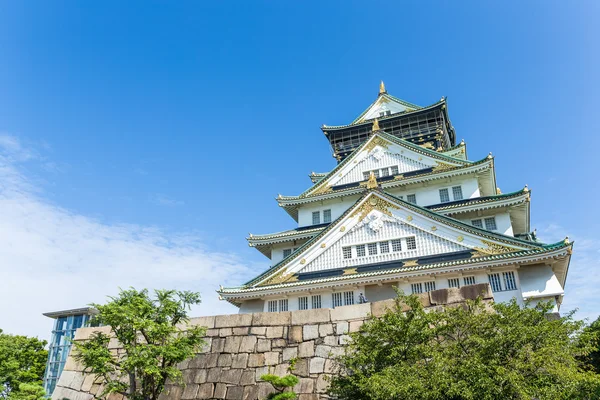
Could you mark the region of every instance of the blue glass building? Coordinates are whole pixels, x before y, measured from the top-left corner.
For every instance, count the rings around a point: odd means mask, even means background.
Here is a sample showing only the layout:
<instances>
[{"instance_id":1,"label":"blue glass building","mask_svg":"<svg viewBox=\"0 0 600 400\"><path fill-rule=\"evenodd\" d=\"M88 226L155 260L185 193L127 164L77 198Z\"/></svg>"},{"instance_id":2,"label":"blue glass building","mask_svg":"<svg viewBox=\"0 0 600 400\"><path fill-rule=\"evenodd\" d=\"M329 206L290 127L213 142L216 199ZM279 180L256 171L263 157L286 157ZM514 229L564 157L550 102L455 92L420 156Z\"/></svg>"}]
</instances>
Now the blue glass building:
<instances>
[{"instance_id":1,"label":"blue glass building","mask_svg":"<svg viewBox=\"0 0 600 400\"><path fill-rule=\"evenodd\" d=\"M81 308L54 312L42 314L55 320L49 347L48 357L44 379L44 388L48 396L51 396L54 389L67 360L75 332L80 327L87 326L91 316L97 312L92 308Z\"/></svg>"}]
</instances>

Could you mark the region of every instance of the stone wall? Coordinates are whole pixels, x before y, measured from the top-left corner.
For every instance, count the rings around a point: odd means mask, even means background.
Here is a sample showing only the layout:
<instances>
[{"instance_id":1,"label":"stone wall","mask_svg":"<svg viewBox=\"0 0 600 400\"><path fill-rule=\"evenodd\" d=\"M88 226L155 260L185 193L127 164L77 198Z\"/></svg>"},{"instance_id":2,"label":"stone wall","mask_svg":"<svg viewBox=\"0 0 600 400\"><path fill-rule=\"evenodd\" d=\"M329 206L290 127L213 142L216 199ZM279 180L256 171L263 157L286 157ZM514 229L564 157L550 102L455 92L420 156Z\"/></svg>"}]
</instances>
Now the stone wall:
<instances>
[{"instance_id":1,"label":"stone wall","mask_svg":"<svg viewBox=\"0 0 600 400\"><path fill-rule=\"evenodd\" d=\"M343 352L343 344L349 340L348 332L356 332L370 315L378 316L394 305L391 300L335 308L273 313L238 314L195 318L190 320L191 325L207 326L206 345L202 352L178 366L182 370L184 385L168 384L162 398L166 400L218 399L247 400L265 399L273 390L272 385L259 379L263 374L272 373L282 376L286 374L290 359L297 359L295 372L300 381L294 389L299 395L300 400L326 399L327 379L334 370L334 357ZM92 400L94 394L101 392L101 385L95 383L93 376L82 373L79 366L70 356L53 395L53 400ZM487 301L493 298L488 284L478 284L455 289L442 289L420 295L422 305L432 307L462 302L466 299L473 299L480 295ZM93 331L102 330L109 332L108 328L81 328L76 333L75 340L85 340ZM118 342L114 340L109 345L115 352L119 352ZM111 395L108 400L123 400L121 395Z\"/></svg>"}]
</instances>

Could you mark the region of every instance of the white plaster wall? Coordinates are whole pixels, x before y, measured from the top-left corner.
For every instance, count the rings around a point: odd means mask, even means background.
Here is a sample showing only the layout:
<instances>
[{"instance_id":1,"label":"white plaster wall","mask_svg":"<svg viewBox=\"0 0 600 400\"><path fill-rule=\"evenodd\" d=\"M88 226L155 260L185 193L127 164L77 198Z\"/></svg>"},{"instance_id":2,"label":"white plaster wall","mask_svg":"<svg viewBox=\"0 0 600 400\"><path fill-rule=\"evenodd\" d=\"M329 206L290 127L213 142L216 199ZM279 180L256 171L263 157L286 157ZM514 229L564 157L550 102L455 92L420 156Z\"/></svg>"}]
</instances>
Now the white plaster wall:
<instances>
[{"instance_id":1,"label":"white plaster wall","mask_svg":"<svg viewBox=\"0 0 600 400\"><path fill-rule=\"evenodd\" d=\"M268 312L268 301L273 300L288 299L288 311L294 311L299 310L299 297L308 297L308 305L311 310L311 295L321 295L321 308L333 308L333 296L334 290L327 290L325 291L318 291L302 292L284 297L282 296L276 296L266 297L260 300L264 300L263 310L260 311ZM358 304L359 297L359 293L365 293L365 289L364 286L360 286L357 290L356 287L350 288L336 288L335 292L345 292L352 291L354 294L354 304ZM247 311L243 311L240 307L240 313L244 313Z\"/></svg>"},{"instance_id":2,"label":"white plaster wall","mask_svg":"<svg viewBox=\"0 0 600 400\"><path fill-rule=\"evenodd\" d=\"M294 245L294 242L280 243L274 244L272 248L271 257L271 265L274 265L282 260L283 260L283 253L284 249L291 249L298 248L307 242L307 238L302 240L297 240Z\"/></svg>"},{"instance_id":3,"label":"white plaster wall","mask_svg":"<svg viewBox=\"0 0 600 400\"><path fill-rule=\"evenodd\" d=\"M391 102L384 98L380 98L363 117L362 120L367 120L380 117L380 112L390 110L392 115L404 111L408 108L396 102Z\"/></svg>"},{"instance_id":4,"label":"white plaster wall","mask_svg":"<svg viewBox=\"0 0 600 400\"><path fill-rule=\"evenodd\" d=\"M524 266L519 269L518 273L524 298L552 298L564 294L564 290L558 280L551 267L547 265L536 265L534 266Z\"/></svg>"},{"instance_id":5,"label":"white plaster wall","mask_svg":"<svg viewBox=\"0 0 600 400\"><path fill-rule=\"evenodd\" d=\"M503 213L491 214L483 216L479 216L461 217L460 213L455 218L462 222L472 226L472 220L477 219L481 219L484 227L485 228L484 218L493 216L496 220L497 230L493 231L495 232L510 236L514 236L512 225L509 213L505 212Z\"/></svg>"},{"instance_id":6,"label":"white plaster wall","mask_svg":"<svg viewBox=\"0 0 600 400\"><path fill-rule=\"evenodd\" d=\"M457 186L461 186L462 188L463 199L475 198L480 197L479 186L476 178L467 178L465 179L452 179L449 181L429 185L424 187L414 188L408 188L402 187L398 188L387 189L385 190L396 196L403 196L405 201L408 194L416 194L417 205L422 206L427 206L440 203L440 199L439 190L443 188L449 188L450 201L454 201L452 190L452 187Z\"/></svg>"},{"instance_id":7,"label":"white plaster wall","mask_svg":"<svg viewBox=\"0 0 600 400\"><path fill-rule=\"evenodd\" d=\"M323 223L323 215L322 211L326 209L332 209L332 222L338 218L359 199L360 195L355 195L353 196L346 196L330 200L306 204L299 208L298 213L298 227L312 226L312 212L317 211L321 211L321 223Z\"/></svg>"},{"instance_id":8,"label":"white plaster wall","mask_svg":"<svg viewBox=\"0 0 600 400\"><path fill-rule=\"evenodd\" d=\"M388 167L397 166L400 174L401 173L429 168L432 164L431 160L427 159L428 164L422 161L404 156L400 154L394 154L377 146L376 148L369 153L370 155L360 161L344 176L335 184L339 185L363 181L364 177L363 173L367 171L379 170Z\"/></svg>"}]
</instances>

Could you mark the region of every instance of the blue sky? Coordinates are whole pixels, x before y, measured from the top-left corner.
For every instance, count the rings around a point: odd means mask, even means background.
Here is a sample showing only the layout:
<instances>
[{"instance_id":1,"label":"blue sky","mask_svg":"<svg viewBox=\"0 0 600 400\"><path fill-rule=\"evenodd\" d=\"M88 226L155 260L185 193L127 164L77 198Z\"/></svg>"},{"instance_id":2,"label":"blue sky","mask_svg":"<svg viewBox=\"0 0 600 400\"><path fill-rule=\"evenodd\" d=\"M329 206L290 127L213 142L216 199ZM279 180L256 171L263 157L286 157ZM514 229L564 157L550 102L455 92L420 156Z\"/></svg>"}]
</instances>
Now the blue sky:
<instances>
[{"instance_id":1,"label":"blue sky","mask_svg":"<svg viewBox=\"0 0 600 400\"><path fill-rule=\"evenodd\" d=\"M597 171L600 55L597 43L600 5L593 1L469 2L274 2L0 2L0 226L1 311L5 331L48 336L51 323L40 312L81 306L116 292L118 286L177 287L203 291L205 304L194 311L197 315L234 310L214 297L217 284L237 285L268 266L268 260L245 243L247 233L266 233L293 227L295 222L275 203L274 196L299 194L311 184L306 174L330 170L335 164L319 126L348 123L375 99L381 78L391 94L423 106L448 96L450 114L459 138L467 140L470 159L481 159L491 151L496 157L498 184L505 193L528 185L532 190L532 224L545 241L559 241L567 234L576 241L564 309L580 308L579 317L598 316L599 220Z\"/></svg>"}]
</instances>

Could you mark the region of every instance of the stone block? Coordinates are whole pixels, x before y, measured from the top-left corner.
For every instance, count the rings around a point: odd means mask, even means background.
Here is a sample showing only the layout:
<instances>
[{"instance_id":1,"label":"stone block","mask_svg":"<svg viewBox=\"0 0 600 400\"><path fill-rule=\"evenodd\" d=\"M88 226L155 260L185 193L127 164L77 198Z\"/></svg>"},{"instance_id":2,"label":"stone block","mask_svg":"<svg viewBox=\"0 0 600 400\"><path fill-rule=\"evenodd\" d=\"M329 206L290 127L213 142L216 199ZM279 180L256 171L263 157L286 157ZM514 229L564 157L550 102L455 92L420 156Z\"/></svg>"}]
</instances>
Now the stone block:
<instances>
[{"instance_id":1,"label":"stone block","mask_svg":"<svg viewBox=\"0 0 600 400\"><path fill-rule=\"evenodd\" d=\"M361 326L364 324L364 320L358 320L356 321L350 321L349 326L349 332L357 332L359 331Z\"/></svg>"},{"instance_id":2,"label":"stone block","mask_svg":"<svg viewBox=\"0 0 600 400\"><path fill-rule=\"evenodd\" d=\"M330 376L328 375L322 374L317 377L316 384L316 392L319 393L325 393L327 390L329 386Z\"/></svg>"},{"instance_id":3,"label":"stone block","mask_svg":"<svg viewBox=\"0 0 600 400\"><path fill-rule=\"evenodd\" d=\"M230 367L232 364L232 354L220 354L218 358L217 366L220 367Z\"/></svg>"},{"instance_id":4,"label":"stone block","mask_svg":"<svg viewBox=\"0 0 600 400\"><path fill-rule=\"evenodd\" d=\"M282 338L283 336L283 327L281 326L271 326L266 328L266 337L269 338Z\"/></svg>"},{"instance_id":5,"label":"stone block","mask_svg":"<svg viewBox=\"0 0 600 400\"><path fill-rule=\"evenodd\" d=\"M307 358L301 358L303 359L298 359L295 366L294 373L297 376L301 377L305 377L309 376L309 371L308 367L309 363L309 359Z\"/></svg>"},{"instance_id":6,"label":"stone block","mask_svg":"<svg viewBox=\"0 0 600 400\"><path fill-rule=\"evenodd\" d=\"M322 337L323 337L334 334L333 333L333 324L329 323L325 324L320 324L319 327L319 336Z\"/></svg>"},{"instance_id":7,"label":"stone block","mask_svg":"<svg viewBox=\"0 0 600 400\"><path fill-rule=\"evenodd\" d=\"M336 334L339 335L345 334L348 332L349 328L349 323L346 321L342 321L337 323L336 324Z\"/></svg>"},{"instance_id":8,"label":"stone block","mask_svg":"<svg viewBox=\"0 0 600 400\"><path fill-rule=\"evenodd\" d=\"M291 326L288 332L288 341L292 343L297 343L302 341L303 339L303 331L302 326Z\"/></svg>"},{"instance_id":9,"label":"stone block","mask_svg":"<svg viewBox=\"0 0 600 400\"><path fill-rule=\"evenodd\" d=\"M313 357L314 355L314 341L307 341L299 344L298 349L298 357L304 358L307 357Z\"/></svg>"},{"instance_id":10,"label":"stone block","mask_svg":"<svg viewBox=\"0 0 600 400\"><path fill-rule=\"evenodd\" d=\"M189 368L189 364L191 360L192 359L187 359L177 364L176 368L182 371Z\"/></svg>"},{"instance_id":11,"label":"stone block","mask_svg":"<svg viewBox=\"0 0 600 400\"><path fill-rule=\"evenodd\" d=\"M299 380L298 384L294 386L293 391L299 394L304 393L313 393L314 389L314 380L311 378L299 378Z\"/></svg>"},{"instance_id":12,"label":"stone block","mask_svg":"<svg viewBox=\"0 0 600 400\"><path fill-rule=\"evenodd\" d=\"M80 390L83 392L90 392L96 378L96 374L86 374Z\"/></svg>"},{"instance_id":13,"label":"stone block","mask_svg":"<svg viewBox=\"0 0 600 400\"><path fill-rule=\"evenodd\" d=\"M312 374L318 374L323 373L324 370L325 360L324 358L317 357L313 357L315 358L310 359L309 366L309 373Z\"/></svg>"},{"instance_id":14,"label":"stone block","mask_svg":"<svg viewBox=\"0 0 600 400\"><path fill-rule=\"evenodd\" d=\"M336 347L332 347L331 350L331 357L333 358L338 357L344 355L345 351L344 347L338 346Z\"/></svg>"},{"instance_id":15,"label":"stone block","mask_svg":"<svg viewBox=\"0 0 600 400\"><path fill-rule=\"evenodd\" d=\"M181 398L183 400L192 400L196 399L196 396L198 391L199 385L195 384L186 384L184 388L183 394Z\"/></svg>"},{"instance_id":16,"label":"stone block","mask_svg":"<svg viewBox=\"0 0 600 400\"><path fill-rule=\"evenodd\" d=\"M325 308L320 309L302 310L294 311L292 314L291 325L301 325L323 323L330 322L330 310Z\"/></svg>"},{"instance_id":17,"label":"stone block","mask_svg":"<svg viewBox=\"0 0 600 400\"><path fill-rule=\"evenodd\" d=\"M214 390L213 397L215 399L225 399L226 394L227 390L227 386L225 384L221 383L217 383Z\"/></svg>"},{"instance_id":18,"label":"stone block","mask_svg":"<svg viewBox=\"0 0 600 400\"><path fill-rule=\"evenodd\" d=\"M329 358L329 354L331 350L331 347L326 345L317 345L315 350L315 354L317 357L328 358Z\"/></svg>"},{"instance_id":19,"label":"stone block","mask_svg":"<svg viewBox=\"0 0 600 400\"><path fill-rule=\"evenodd\" d=\"M318 325L304 325L303 328L303 341L319 338Z\"/></svg>"},{"instance_id":20,"label":"stone block","mask_svg":"<svg viewBox=\"0 0 600 400\"><path fill-rule=\"evenodd\" d=\"M333 346L337 346L339 342L337 336L327 336L323 338L323 343L326 345Z\"/></svg>"},{"instance_id":21,"label":"stone block","mask_svg":"<svg viewBox=\"0 0 600 400\"><path fill-rule=\"evenodd\" d=\"M243 396L244 388L241 386L231 386L227 388L226 400L243 400Z\"/></svg>"},{"instance_id":22,"label":"stone block","mask_svg":"<svg viewBox=\"0 0 600 400\"><path fill-rule=\"evenodd\" d=\"M76 372L73 376L73 378L70 383L69 386L72 390L80 391L82 386L85 379L85 374L78 372Z\"/></svg>"},{"instance_id":23,"label":"stone block","mask_svg":"<svg viewBox=\"0 0 600 400\"><path fill-rule=\"evenodd\" d=\"M244 369L231 369L227 370L222 370L221 377L221 382L229 384L235 384L235 385L239 384L243 370Z\"/></svg>"},{"instance_id":24,"label":"stone block","mask_svg":"<svg viewBox=\"0 0 600 400\"><path fill-rule=\"evenodd\" d=\"M195 370L187 369L189 370L186 370L182 371L182 379L184 384L194 383L195 374Z\"/></svg>"},{"instance_id":25,"label":"stone block","mask_svg":"<svg viewBox=\"0 0 600 400\"><path fill-rule=\"evenodd\" d=\"M57 386L53 394L52 398L60 400L64 399L75 400L93 400L93 395L80 392L64 387ZM122 394L121 397L122 399Z\"/></svg>"},{"instance_id":26,"label":"stone block","mask_svg":"<svg viewBox=\"0 0 600 400\"><path fill-rule=\"evenodd\" d=\"M248 360L248 367L261 367L265 365L265 355L266 354L263 353L259 354L250 354Z\"/></svg>"},{"instance_id":27,"label":"stone block","mask_svg":"<svg viewBox=\"0 0 600 400\"><path fill-rule=\"evenodd\" d=\"M343 346L351 341L351 337L348 335L341 335L339 338L339 344Z\"/></svg>"},{"instance_id":28,"label":"stone block","mask_svg":"<svg viewBox=\"0 0 600 400\"><path fill-rule=\"evenodd\" d=\"M219 336L222 337L227 337L232 336L233 332L233 329L231 328L222 328L220 329L219 330Z\"/></svg>"},{"instance_id":29,"label":"stone block","mask_svg":"<svg viewBox=\"0 0 600 400\"><path fill-rule=\"evenodd\" d=\"M71 383L77 372L68 370L63 370L59 379L58 384L58 385L63 387L70 388Z\"/></svg>"},{"instance_id":30,"label":"stone block","mask_svg":"<svg viewBox=\"0 0 600 400\"><path fill-rule=\"evenodd\" d=\"M264 352L265 365L275 365L279 363L280 361L279 357L280 353L278 352L266 352L265 354Z\"/></svg>"},{"instance_id":31,"label":"stone block","mask_svg":"<svg viewBox=\"0 0 600 400\"><path fill-rule=\"evenodd\" d=\"M288 361L292 359L293 358L297 358L298 354L298 348L296 347L287 347L283 349L283 361Z\"/></svg>"},{"instance_id":32,"label":"stone block","mask_svg":"<svg viewBox=\"0 0 600 400\"><path fill-rule=\"evenodd\" d=\"M493 299L493 295L489 283L479 283L481 284L470 285L464 286L460 288L460 294L462 298L466 300L466 299L473 300L480 296L485 300Z\"/></svg>"},{"instance_id":33,"label":"stone block","mask_svg":"<svg viewBox=\"0 0 600 400\"><path fill-rule=\"evenodd\" d=\"M248 335L250 328L248 327L243 327L239 328L233 328L233 330L232 334L237 336L241 335L243 336Z\"/></svg>"},{"instance_id":34,"label":"stone block","mask_svg":"<svg viewBox=\"0 0 600 400\"><path fill-rule=\"evenodd\" d=\"M233 355L233 357L231 367L234 368L246 368L247 366L248 358L248 354L246 353L240 353Z\"/></svg>"},{"instance_id":35,"label":"stone block","mask_svg":"<svg viewBox=\"0 0 600 400\"><path fill-rule=\"evenodd\" d=\"M325 362L324 371L324 373L331 374L332 374L337 371L336 370L338 366L337 362L335 360L331 359L327 359Z\"/></svg>"},{"instance_id":36,"label":"stone block","mask_svg":"<svg viewBox=\"0 0 600 400\"><path fill-rule=\"evenodd\" d=\"M92 334L96 332L105 334L106 335L111 335L111 329L108 325L103 327L92 327L80 328L76 330L74 337L74 341L86 340L90 338Z\"/></svg>"},{"instance_id":37,"label":"stone block","mask_svg":"<svg viewBox=\"0 0 600 400\"><path fill-rule=\"evenodd\" d=\"M252 322L252 314L232 314L228 315L221 315L215 317L215 328L234 327L250 326ZM217 390L215 388L215 393Z\"/></svg>"},{"instance_id":38,"label":"stone block","mask_svg":"<svg viewBox=\"0 0 600 400\"><path fill-rule=\"evenodd\" d=\"M250 334L253 335L262 336L266 335L266 327L254 327L254 326L250 328Z\"/></svg>"},{"instance_id":39,"label":"stone block","mask_svg":"<svg viewBox=\"0 0 600 400\"><path fill-rule=\"evenodd\" d=\"M270 383L264 382L260 382L256 385L246 386L244 389L243 400L262 400L266 399L269 394L275 391L273 387Z\"/></svg>"},{"instance_id":40,"label":"stone block","mask_svg":"<svg viewBox=\"0 0 600 400\"><path fill-rule=\"evenodd\" d=\"M282 348L287 346L287 341L284 339L272 339L271 344L272 347L277 348Z\"/></svg>"},{"instance_id":41,"label":"stone block","mask_svg":"<svg viewBox=\"0 0 600 400\"><path fill-rule=\"evenodd\" d=\"M193 380L194 383L201 384L205 383L207 379L207 370L205 369L196 369L195 372Z\"/></svg>"},{"instance_id":42,"label":"stone block","mask_svg":"<svg viewBox=\"0 0 600 400\"><path fill-rule=\"evenodd\" d=\"M271 340L269 339L258 339L256 350L258 352L263 352L270 351L271 349Z\"/></svg>"},{"instance_id":43,"label":"stone block","mask_svg":"<svg viewBox=\"0 0 600 400\"><path fill-rule=\"evenodd\" d=\"M239 352L245 352L249 353L254 352L256 347L257 341L257 337L255 336L243 336L241 342L239 349Z\"/></svg>"},{"instance_id":44,"label":"stone block","mask_svg":"<svg viewBox=\"0 0 600 400\"><path fill-rule=\"evenodd\" d=\"M256 313L252 314L252 326L276 326L289 325L291 322L291 312L277 312L275 313L264 312L260 313Z\"/></svg>"},{"instance_id":45,"label":"stone block","mask_svg":"<svg viewBox=\"0 0 600 400\"><path fill-rule=\"evenodd\" d=\"M219 353L223 352L226 338L222 338L216 339L216 338L212 340L212 345L211 349L212 353Z\"/></svg>"},{"instance_id":46,"label":"stone block","mask_svg":"<svg viewBox=\"0 0 600 400\"><path fill-rule=\"evenodd\" d=\"M165 399L172 400L180 400L183 393L183 387L178 385L169 385L169 387L163 391L163 394L165 394Z\"/></svg>"},{"instance_id":47,"label":"stone block","mask_svg":"<svg viewBox=\"0 0 600 400\"><path fill-rule=\"evenodd\" d=\"M199 386L196 399L200 399L205 400L209 399L213 397L214 389L214 384L210 383L204 383L200 385Z\"/></svg>"},{"instance_id":48,"label":"stone block","mask_svg":"<svg viewBox=\"0 0 600 400\"><path fill-rule=\"evenodd\" d=\"M243 371L243 372L240 379L240 385L254 385L256 382L255 374L255 370L249 369L247 369Z\"/></svg>"},{"instance_id":49,"label":"stone block","mask_svg":"<svg viewBox=\"0 0 600 400\"><path fill-rule=\"evenodd\" d=\"M289 366L290 365L286 363L284 364L280 364L276 365L273 371L273 374L279 376L285 376L288 372Z\"/></svg>"},{"instance_id":50,"label":"stone block","mask_svg":"<svg viewBox=\"0 0 600 400\"><path fill-rule=\"evenodd\" d=\"M83 366L74 359L71 354L70 354L65 363L63 370L72 371L81 371L83 370ZM75 350L73 347L71 350L73 353Z\"/></svg>"},{"instance_id":51,"label":"stone block","mask_svg":"<svg viewBox=\"0 0 600 400\"><path fill-rule=\"evenodd\" d=\"M212 345L212 338L204 338L204 342L200 347L198 351L198 353L205 353L210 352Z\"/></svg>"},{"instance_id":52,"label":"stone block","mask_svg":"<svg viewBox=\"0 0 600 400\"><path fill-rule=\"evenodd\" d=\"M316 394L299 394L298 399L299 400L319 400L319 396Z\"/></svg>"},{"instance_id":53,"label":"stone block","mask_svg":"<svg viewBox=\"0 0 600 400\"><path fill-rule=\"evenodd\" d=\"M206 363L204 367L205 368L212 368L217 366L218 359L219 355L218 353L211 353L206 355Z\"/></svg>"},{"instance_id":54,"label":"stone block","mask_svg":"<svg viewBox=\"0 0 600 400\"><path fill-rule=\"evenodd\" d=\"M255 369L255 380L257 381L261 381L263 375L268 374L270 370L270 367L263 366Z\"/></svg>"},{"instance_id":55,"label":"stone block","mask_svg":"<svg viewBox=\"0 0 600 400\"><path fill-rule=\"evenodd\" d=\"M205 327L209 329L211 329L215 327L215 316L204 316L206 317L201 317L191 318L188 322L188 326L198 326Z\"/></svg>"},{"instance_id":56,"label":"stone block","mask_svg":"<svg viewBox=\"0 0 600 400\"><path fill-rule=\"evenodd\" d=\"M211 368L208 370L207 377L207 382L213 383L222 381L221 380L221 368L219 367L214 367L216 368Z\"/></svg>"},{"instance_id":57,"label":"stone block","mask_svg":"<svg viewBox=\"0 0 600 400\"><path fill-rule=\"evenodd\" d=\"M241 345L242 337L238 336L230 336L225 339L225 343L224 347L223 352L228 353L238 353Z\"/></svg>"},{"instance_id":58,"label":"stone block","mask_svg":"<svg viewBox=\"0 0 600 400\"><path fill-rule=\"evenodd\" d=\"M217 328L213 329L208 329L206 332L206 336L208 337L212 337L219 336L219 333L220 329L216 329Z\"/></svg>"},{"instance_id":59,"label":"stone block","mask_svg":"<svg viewBox=\"0 0 600 400\"><path fill-rule=\"evenodd\" d=\"M387 300L379 301L371 303L371 314L376 317L379 317L383 315L389 310L395 310L396 304L396 303L394 299L391 299Z\"/></svg>"},{"instance_id":60,"label":"stone block","mask_svg":"<svg viewBox=\"0 0 600 400\"><path fill-rule=\"evenodd\" d=\"M422 293L417 295L417 296L419 299L419 300L423 306L424 307L430 307L431 305L429 294L430 293Z\"/></svg>"},{"instance_id":61,"label":"stone block","mask_svg":"<svg viewBox=\"0 0 600 400\"><path fill-rule=\"evenodd\" d=\"M371 306L368 302L364 304L358 304L346 306L337 307L330 310L331 318L332 321L346 321L354 319L365 319L370 314L371 310Z\"/></svg>"}]
</instances>

